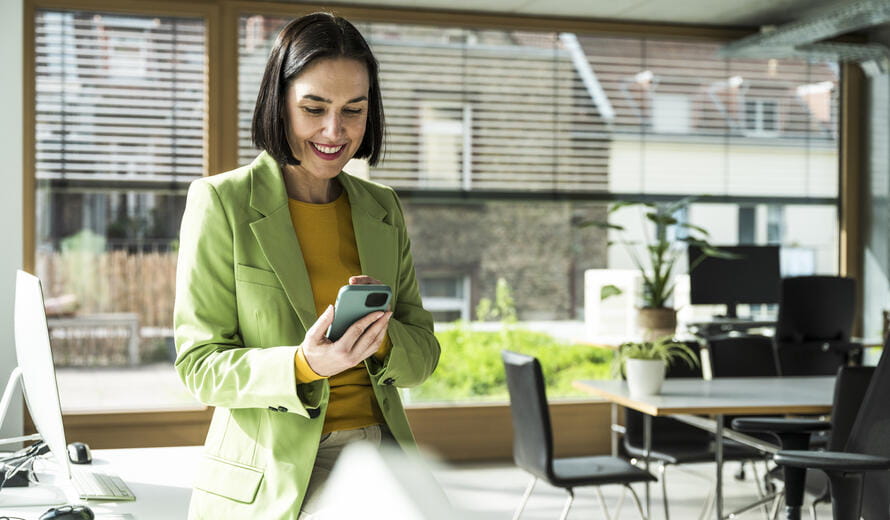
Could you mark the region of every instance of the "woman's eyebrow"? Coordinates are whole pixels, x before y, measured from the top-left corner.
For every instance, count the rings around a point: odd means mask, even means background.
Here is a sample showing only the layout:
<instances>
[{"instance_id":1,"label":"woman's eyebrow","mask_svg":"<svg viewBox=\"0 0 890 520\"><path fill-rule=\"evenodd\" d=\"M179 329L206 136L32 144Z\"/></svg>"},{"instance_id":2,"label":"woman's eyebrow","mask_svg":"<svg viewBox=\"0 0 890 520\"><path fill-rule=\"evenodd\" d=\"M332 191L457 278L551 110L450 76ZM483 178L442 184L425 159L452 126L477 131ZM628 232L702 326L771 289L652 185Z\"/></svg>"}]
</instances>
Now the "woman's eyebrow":
<instances>
[{"instance_id":1,"label":"woman's eyebrow","mask_svg":"<svg viewBox=\"0 0 890 520\"><path fill-rule=\"evenodd\" d=\"M314 101L322 102L327 103L333 103L330 99L323 98L323 97L312 94L305 94L302 99L306 99ZM350 104L362 101L366 101L368 99L367 96L360 96L350 100L345 104Z\"/></svg>"}]
</instances>

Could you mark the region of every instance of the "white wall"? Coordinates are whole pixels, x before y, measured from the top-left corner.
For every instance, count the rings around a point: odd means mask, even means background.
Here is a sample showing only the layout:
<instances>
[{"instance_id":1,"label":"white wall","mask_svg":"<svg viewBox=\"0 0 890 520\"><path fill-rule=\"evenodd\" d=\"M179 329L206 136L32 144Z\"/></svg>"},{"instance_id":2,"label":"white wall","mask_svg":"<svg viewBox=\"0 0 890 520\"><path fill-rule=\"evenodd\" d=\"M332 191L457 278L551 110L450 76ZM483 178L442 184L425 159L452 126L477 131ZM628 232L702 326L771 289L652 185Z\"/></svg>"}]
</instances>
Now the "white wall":
<instances>
[{"instance_id":1,"label":"white wall","mask_svg":"<svg viewBox=\"0 0 890 520\"><path fill-rule=\"evenodd\" d=\"M22 83L23 35L23 0L3 0L0 4L0 61L3 65L3 73L0 77L0 103L3 107L3 115L0 119L0 157L3 157L2 182L3 188L0 192L0 241L3 245L3 253L0 257L0 386L4 386L12 369L16 365L13 338L13 309L15 270L22 265L23 252L22 239L22 162L23 152L22 129L23 87ZM0 437L19 436L22 430L22 400L20 394L13 401L6 419L0 430Z\"/></svg>"}]
</instances>

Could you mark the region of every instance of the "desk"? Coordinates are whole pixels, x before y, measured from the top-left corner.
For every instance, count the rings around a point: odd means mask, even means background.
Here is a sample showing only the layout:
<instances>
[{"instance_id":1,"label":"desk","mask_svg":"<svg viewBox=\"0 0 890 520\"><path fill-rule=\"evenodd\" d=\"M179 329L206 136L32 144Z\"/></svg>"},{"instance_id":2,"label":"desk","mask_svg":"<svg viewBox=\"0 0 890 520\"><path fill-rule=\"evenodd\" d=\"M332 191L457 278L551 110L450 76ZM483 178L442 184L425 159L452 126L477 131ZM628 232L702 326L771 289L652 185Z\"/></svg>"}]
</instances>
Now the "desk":
<instances>
[{"instance_id":1,"label":"desk","mask_svg":"<svg viewBox=\"0 0 890 520\"><path fill-rule=\"evenodd\" d=\"M626 382L614 380L583 380L575 382L575 386L612 402L612 421L617 422L617 406L624 406L644 413L644 450L648 453L651 448L651 416L669 416L715 434L716 470L716 510L718 519L723 520L722 461L724 436L774 454L779 447L746 435L723 428L723 415L810 414L823 414L831 411L835 378L831 376L817 377L722 378L713 380L693 379L666 379L660 395L642 396L630 396ZM612 446L613 454L617 452L617 433L613 431ZM649 489L647 485L646 494L647 514L650 508ZM695 414L713 415L710 419ZM648 459L645 464L648 471Z\"/></svg>"},{"instance_id":2,"label":"desk","mask_svg":"<svg viewBox=\"0 0 890 520\"><path fill-rule=\"evenodd\" d=\"M72 500L71 503L86 503L96 514L96 520L101 520L106 515L130 513L134 520L184 520L187 516L193 478L203 447L172 447L111 450L93 450L93 465L96 471L115 474L123 479L136 497L136 502L88 501ZM35 520L51 506L17 507L0 513ZM40 468L50 468L52 463L44 462L37 468L41 479L53 480L52 474L40 472ZM72 497L73 490L68 486L60 486Z\"/></svg>"},{"instance_id":3,"label":"desk","mask_svg":"<svg viewBox=\"0 0 890 520\"><path fill-rule=\"evenodd\" d=\"M687 327L692 334L706 339L714 336L731 332L746 332L753 329L770 328L776 328L776 320L761 320L730 318L715 318L709 321L688 323Z\"/></svg>"}]
</instances>

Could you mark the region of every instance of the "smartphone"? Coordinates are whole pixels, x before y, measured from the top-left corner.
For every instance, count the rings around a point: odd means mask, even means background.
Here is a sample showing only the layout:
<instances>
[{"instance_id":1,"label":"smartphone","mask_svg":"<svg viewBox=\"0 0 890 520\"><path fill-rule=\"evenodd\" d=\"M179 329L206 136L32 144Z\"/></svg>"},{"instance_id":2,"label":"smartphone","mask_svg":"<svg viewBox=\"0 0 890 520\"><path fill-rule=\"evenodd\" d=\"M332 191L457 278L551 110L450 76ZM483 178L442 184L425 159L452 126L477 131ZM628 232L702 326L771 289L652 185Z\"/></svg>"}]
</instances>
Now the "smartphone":
<instances>
[{"instance_id":1,"label":"smartphone","mask_svg":"<svg viewBox=\"0 0 890 520\"><path fill-rule=\"evenodd\" d=\"M327 332L326 336L332 341L339 339L354 322L372 312L388 310L392 292L389 286L382 284L361 284L359 285L346 285L340 288L335 304L333 321Z\"/></svg>"}]
</instances>

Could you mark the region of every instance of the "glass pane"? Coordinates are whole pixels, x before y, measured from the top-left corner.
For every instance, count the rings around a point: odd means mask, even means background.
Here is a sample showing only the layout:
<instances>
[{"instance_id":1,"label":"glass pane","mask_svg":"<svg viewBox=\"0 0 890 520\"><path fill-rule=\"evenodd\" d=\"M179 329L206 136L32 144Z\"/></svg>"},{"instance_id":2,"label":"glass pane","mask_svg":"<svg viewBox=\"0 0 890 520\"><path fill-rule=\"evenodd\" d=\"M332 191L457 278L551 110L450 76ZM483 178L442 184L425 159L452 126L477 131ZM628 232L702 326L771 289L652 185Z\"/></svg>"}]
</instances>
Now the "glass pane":
<instances>
[{"instance_id":1,"label":"glass pane","mask_svg":"<svg viewBox=\"0 0 890 520\"><path fill-rule=\"evenodd\" d=\"M173 370L172 316L178 231L188 182L201 175L204 169L205 101L205 31L202 19L119 15L95 12L38 10L36 14L36 177L37 275L42 278L63 410L142 409L199 406L186 391Z\"/></svg>"},{"instance_id":2,"label":"glass pane","mask_svg":"<svg viewBox=\"0 0 890 520\"><path fill-rule=\"evenodd\" d=\"M403 197L415 261L427 308L433 312L443 349L439 370L427 384L411 391L412 401L504 399L505 394L498 350L513 347L539 355L553 379L550 397L578 396L569 383L575 368L586 377L608 376L609 351L578 345L578 341L616 343L628 338L640 298L638 272L633 258L643 250L610 246L616 236L590 223L615 220L640 242L655 231L639 215L623 211L607 216L606 196L650 196L658 200L704 195L721 196L721 203L695 202L675 216L682 226L669 231L671 237L685 238L694 225L706 228L717 245L781 243L788 252L781 261L786 272L837 272L837 121L838 67L833 63L786 60L726 60L715 55L720 43L662 38L641 38L375 23L358 24L379 59L388 133L385 159L376 167L356 167L355 172L408 194L431 192L430 199ZM285 19L253 15L242 17L239 50L239 152L244 164L257 154L249 144L249 125L266 55ZM459 288L442 278L443 273L465 275L471 322L456 324ZM677 266L675 306L689 308L685 258ZM607 271L613 282L594 286L597 277L587 271ZM529 201L532 192L554 194L552 199ZM566 202L561 195L590 196L588 201ZM757 312L773 312L775 307L762 304Z\"/></svg>"}]
</instances>

